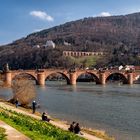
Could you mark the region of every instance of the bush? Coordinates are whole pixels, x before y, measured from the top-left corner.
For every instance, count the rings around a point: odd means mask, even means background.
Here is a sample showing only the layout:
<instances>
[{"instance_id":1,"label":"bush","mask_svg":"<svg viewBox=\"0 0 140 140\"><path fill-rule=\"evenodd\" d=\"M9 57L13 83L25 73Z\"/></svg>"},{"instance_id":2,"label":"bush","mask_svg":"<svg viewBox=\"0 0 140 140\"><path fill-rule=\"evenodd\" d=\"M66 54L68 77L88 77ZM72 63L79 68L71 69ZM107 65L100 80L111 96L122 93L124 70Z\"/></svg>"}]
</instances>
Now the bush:
<instances>
[{"instance_id":1,"label":"bush","mask_svg":"<svg viewBox=\"0 0 140 140\"><path fill-rule=\"evenodd\" d=\"M13 97L13 101L15 101L17 98L19 102L20 102L21 106L26 106L34 99L36 94L34 86L32 82L30 81L32 80L22 79L16 79L12 84Z\"/></svg>"}]
</instances>

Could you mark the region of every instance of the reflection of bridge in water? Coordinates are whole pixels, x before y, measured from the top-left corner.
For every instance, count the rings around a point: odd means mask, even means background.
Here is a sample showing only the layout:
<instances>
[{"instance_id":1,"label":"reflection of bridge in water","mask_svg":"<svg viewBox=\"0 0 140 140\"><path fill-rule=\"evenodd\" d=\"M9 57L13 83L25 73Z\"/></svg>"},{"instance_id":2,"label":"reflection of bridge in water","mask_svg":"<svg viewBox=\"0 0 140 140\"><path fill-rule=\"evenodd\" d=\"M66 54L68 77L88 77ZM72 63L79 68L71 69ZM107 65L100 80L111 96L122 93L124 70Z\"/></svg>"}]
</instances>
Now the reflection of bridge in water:
<instances>
[{"instance_id":1,"label":"reflection of bridge in water","mask_svg":"<svg viewBox=\"0 0 140 140\"><path fill-rule=\"evenodd\" d=\"M44 86L46 78L52 74L57 73L61 74L66 79L67 83L68 84L72 85L76 85L76 82L79 76L83 74L89 74L93 76L95 80L96 84L102 84L102 85L106 84L107 79L114 74L119 75L122 79L124 84L133 84L136 79L140 76L140 71L128 71L120 70L122 71L116 70L106 70L102 71L94 70L79 70L71 71L64 69L43 69L38 71L36 70L12 70L2 73L1 76L6 85L10 85L12 84L12 80L19 76L19 75L23 75L25 74L30 76L35 80L38 85L40 85Z\"/></svg>"}]
</instances>

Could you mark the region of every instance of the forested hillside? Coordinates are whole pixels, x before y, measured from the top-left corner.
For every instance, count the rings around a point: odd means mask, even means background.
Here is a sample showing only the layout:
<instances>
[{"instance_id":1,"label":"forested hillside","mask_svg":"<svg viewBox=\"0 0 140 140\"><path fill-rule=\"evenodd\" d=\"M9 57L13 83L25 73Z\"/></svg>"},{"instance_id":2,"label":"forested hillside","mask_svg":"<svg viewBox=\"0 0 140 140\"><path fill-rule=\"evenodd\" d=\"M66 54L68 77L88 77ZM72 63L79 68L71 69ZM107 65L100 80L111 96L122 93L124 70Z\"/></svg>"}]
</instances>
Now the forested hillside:
<instances>
[{"instance_id":1,"label":"forested hillside","mask_svg":"<svg viewBox=\"0 0 140 140\"><path fill-rule=\"evenodd\" d=\"M62 56L63 50L86 51L101 51L106 52L109 54L101 58L96 60L98 61L94 65L99 67L102 66L124 65L127 64L140 65L140 56L139 58L140 50L140 13L131 14L122 16L101 17L91 18L86 18L79 20L66 23L65 24L48 29L39 32L33 33L24 38L17 40L10 44L0 47L0 60L1 68L4 63L8 63L12 69L19 69L17 68L26 69L38 68L59 67L68 67L72 66L75 61L73 58L66 58ZM39 48L35 48L34 46L37 45L43 46L47 40L52 40L56 44L56 48L52 49L43 47ZM64 42L71 44L72 45L64 45ZM79 64L76 65L79 66Z\"/></svg>"}]
</instances>

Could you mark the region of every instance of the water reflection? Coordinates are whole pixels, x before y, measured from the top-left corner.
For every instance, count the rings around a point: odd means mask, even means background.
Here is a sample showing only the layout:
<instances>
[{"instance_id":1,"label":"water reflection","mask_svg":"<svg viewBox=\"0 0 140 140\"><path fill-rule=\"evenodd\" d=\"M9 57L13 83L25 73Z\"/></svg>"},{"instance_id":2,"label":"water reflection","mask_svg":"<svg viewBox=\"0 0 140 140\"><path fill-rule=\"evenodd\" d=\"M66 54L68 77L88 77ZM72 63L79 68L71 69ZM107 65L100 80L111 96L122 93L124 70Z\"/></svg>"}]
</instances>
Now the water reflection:
<instances>
[{"instance_id":1,"label":"water reflection","mask_svg":"<svg viewBox=\"0 0 140 140\"><path fill-rule=\"evenodd\" d=\"M11 88L0 88L0 98L8 100L12 98L13 96Z\"/></svg>"}]
</instances>

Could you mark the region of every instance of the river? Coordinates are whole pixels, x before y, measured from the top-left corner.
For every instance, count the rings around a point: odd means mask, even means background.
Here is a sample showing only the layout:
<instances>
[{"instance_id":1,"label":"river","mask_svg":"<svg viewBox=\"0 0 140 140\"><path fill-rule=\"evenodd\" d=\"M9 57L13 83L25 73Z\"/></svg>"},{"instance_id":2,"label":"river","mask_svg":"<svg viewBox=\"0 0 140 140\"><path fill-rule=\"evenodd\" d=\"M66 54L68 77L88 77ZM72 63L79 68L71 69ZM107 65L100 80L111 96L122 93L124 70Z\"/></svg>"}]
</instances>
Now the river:
<instances>
[{"instance_id":1,"label":"river","mask_svg":"<svg viewBox=\"0 0 140 140\"><path fill-rule=\"evenodd\" d=\"M75 86L71 86L59 81L60 82L47 82L45 87L36 86L37 96L36 100L40 105L40 109L37 110L41 112L45 111L49 113L52 117L57 118L61 120L70 122L75 121L80 123L80 125L89 128L95 128L100 130L104 130L111 135L115 137L116 140L140 140L140 84L130 86L128 85L109 84L104 86L100 85L96 85L92 83L79 83ZM11 96L11 89L3 88L5 89L0 89L0 97L2 98L9 99Z\"/></svg>"}]
</instances>

